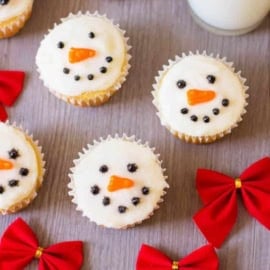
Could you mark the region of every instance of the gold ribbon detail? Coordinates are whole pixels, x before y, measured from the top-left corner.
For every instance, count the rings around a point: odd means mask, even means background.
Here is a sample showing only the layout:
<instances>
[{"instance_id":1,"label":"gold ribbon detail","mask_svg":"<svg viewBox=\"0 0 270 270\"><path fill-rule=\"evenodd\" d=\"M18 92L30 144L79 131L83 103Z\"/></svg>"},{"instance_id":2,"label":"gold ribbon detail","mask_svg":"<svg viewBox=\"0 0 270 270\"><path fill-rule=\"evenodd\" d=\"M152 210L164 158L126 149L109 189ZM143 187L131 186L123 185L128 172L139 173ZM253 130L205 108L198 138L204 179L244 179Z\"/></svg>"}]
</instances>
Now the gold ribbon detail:
<instances>
[{"instance_id":1,"label":"gold ribbon detail","mask_svg":"<svg viewBox=\"0 0 270 270\"><path fill-rule=\"evenodd\" d=\"M38 247L35 254L35 259L40 259L43 253L44 249L45 248L39 247Z\"/></svg>"},{"instance_id":2,"label":"gold ribbon detail","mask_svg":"<svg viewBox=\"0 0 270 270\"><path fill-rule=\"evenodd\" d=\"M173 261L172 266L172 270L179 270L179 262L175 261Z\"/></svg>"},{"instance_id":3,"label":"gold ribbon detail","mask_svg":"<svg viewBox=\"0 0 270 270\"><path fill-rule=\"evenodd\" d=\"M235 181L235 185L236 189L241 189L242 187L242 183L240 178L236 178Z\"/></svg>"}]
</instances>

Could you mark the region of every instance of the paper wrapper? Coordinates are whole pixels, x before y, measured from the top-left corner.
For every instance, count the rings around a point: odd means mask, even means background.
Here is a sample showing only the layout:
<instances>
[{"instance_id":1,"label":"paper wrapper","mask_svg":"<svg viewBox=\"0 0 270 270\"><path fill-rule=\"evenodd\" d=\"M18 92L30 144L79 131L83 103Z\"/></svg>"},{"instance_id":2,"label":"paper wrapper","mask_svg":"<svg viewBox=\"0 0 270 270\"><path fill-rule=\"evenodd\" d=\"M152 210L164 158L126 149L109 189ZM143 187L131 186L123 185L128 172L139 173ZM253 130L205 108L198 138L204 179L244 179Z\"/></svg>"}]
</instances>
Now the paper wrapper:
<instances>
[{"instance_id":1,"label":"paper wrapper","mask_svg":"<svg viewBox=\"0 0 270 270\"><path fill-rule=\"evenodd\" d=\"M70 180L69 184L68 185L69 191L70 189L69 194L72 198L72 202L77 206L76 210L82 212L82 215L88 218L93 222L100 226L105 227L107 227L103 224L100 224L92 220L86 215L85 214L83 209L82 209L78 206L77 197L73 175L76 165L80 163L85 154L89 152L96 146L103 142L108 141L115 138L116 139L121 139L125 141L133 142L143 146L149 149L156 155L158 164L162 169L165 183L168 177L165 174L166 169L162 168L162 160L160 160L160 154L155 154L155 148L150 147L148 142L144 143L141 142L141 140L136 140L135 136L130 136L130 137L125 134L121 135L120 137L117 133L114 137L110 135L108 135L106 139L102 138L99 139L99 141L94 140L93 144L88 144L86 148L84 148L82 152L79 153L79 158L74 160L73 161L74 165L75 166L70 169L71 173L69 174ZM164 201L163 197L167 194L166 190L170 187L169 186L166 182L166 186L164 189L159 201L153 207L153 211L143 218L131 224L126 224L125 226L114 228L116 227L109 227L107 228L118 229L126 229L134 227L140 224L145 220L149 219L150 217L154 215L154 211L158 209L159 209L159 205Z\"/></svg>"},{"instance_id":2,"label":"paper wrapper","mask_svg":"<svg viewBox=\"0 0 270 270\"><path fill-rule=\"evenodd\" d=\"M4 21L0 22L0 39L8 38L13 36L19 32L24 26L27 21L31 16L32 12L32 5L30 5L27 10L26 10L19 16L17 16L8 20L9 21Z\"/></svg>"},{"instance_id":3,"label":"paper wrapper","mask_svg":"<svg viewBox=\"0 0 270 270\"><path fill-rule=\"evenodd\" d=\"M157 115L160 120L162 125L166 127L174 136L189 143L202 144L206 144L214 142L219 139L223 138L226 135L231 133L232 129L238 126L238 124L242 121L243 115L247 112L246 108L248 104L246 99L250 96L247 94L248 86L245 85L246 79L241 76L241 71L236 72L232 62L227 61L226 57L222 58L218 55L208 54L204 50L201 54L198 50L196 53L189 52L189 54L187 55L183 53L182 56L175 56L175 60L169 60L169 64L163 66L163 69L158 72L158 76L155 77L155 83L153 86L154 90L152 92L153 98L153 103L158 110ZM176 63L180 61L184 58L193 55L200 55L212 57L220 61L228 67L238 78L242 85L244 92L245 97L245 101L244 108L238 120L234 124L233 122L231 127L221 132L214 135L208 136L191 136L187 134L179 132L171 127L170 124L165 121L164 120L159 110L159 104L157 96L157 92L159 91L159 82L167 71Z\"/></svg>"},{"instance_id":4,"label":"paper wrapper","mask_svg":"<svg viewBox=\"0 0 270 270\"><path fill-rule=\"evenodd\" d=\"M113 20L109 19L106 15L107 14L101 15L96 11L95 13L86 12L85 14L80 11L76 14L70 13L68 17L61 19L62 22L68 21L68 20L85 15L97 17L101 18L113 24L118 30L121 34L125 43L125 53L126 57L122 67L122 71L120 75L114 84L110 88L97 91L89 91L85 90L84 93L78 96L70 96L64 95L50 88L50 87L42 77L40 72L38 68L38 71L41 79L46 87L57 97L63 100L68 103L73 105L82 107L97 106L101 105L107 102L113 94L117 92L121 87L126 80L127 75L128 77L130 67L131 67L130 63L131 56L129 53L131 47L128 43L129 38L126 35L126 31L122 30L118 24L114 24ZM54 28L59 25L55 24ZM49 32L53 30L52 28Z\"/></svg>"},{"instance_id":5,"label":"paper wrapper","mask_svg":"<svg viewBox=\"0 0 270 270\"><path fill-rule=\"evenodd\" d=\"M33 135L28 133L27 129L25 132L21 126L17 126L16 123L10 124L7 120L6 124L12 126L16 129L25 134L26 140L30 143L33 148L35 152L38 164L38 168L39 172L38 175L38 179L36 180L36 184L33 188L32 192L29 195L13 205L7 209L0 209L0 214L5 215L14 213L28 206L34 199L37 195L37 192L41 186L42 185L45 172L45 166L44 155L42 151L42 147L40 146L38 141L33 139Z\"/></svg>"}]
</instances>

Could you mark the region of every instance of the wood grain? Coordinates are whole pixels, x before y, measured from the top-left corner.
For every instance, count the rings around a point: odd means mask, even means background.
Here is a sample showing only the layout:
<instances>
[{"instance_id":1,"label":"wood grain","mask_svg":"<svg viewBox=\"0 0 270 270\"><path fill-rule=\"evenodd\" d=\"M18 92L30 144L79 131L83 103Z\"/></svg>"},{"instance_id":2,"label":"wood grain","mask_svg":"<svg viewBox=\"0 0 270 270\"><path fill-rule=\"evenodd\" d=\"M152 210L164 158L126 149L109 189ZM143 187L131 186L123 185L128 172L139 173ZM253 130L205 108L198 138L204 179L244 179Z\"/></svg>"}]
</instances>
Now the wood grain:
<instances>
[{"instance_id":1,"label":"wood grain","mask_svg":"<svg viewBox=\"0 0 270 270\"><path fill-rule=\"evenodd\" d=\"M0 69L21 69L27 71L27 81L24 93L14 108L9 110L11 121L16 121L31 131L43 146L47 162L46 180L36 200L26 209L18 214L0 217L0 234L18 215L27 220L36 231L42 246L65 240L80 239L85 242L85 270L130 270L134 269L136 258L140 245L144 242L160 248L176 259L187 254L206 242L194 225L191 218L201 205L196 193L194 184L195 174L198 167L212 168L237 177L241 171L254 161L270 153L270 26L269 16L256 31L240 37L222 37L211 34L198 27L191 18L185 1L175 0L57 0L36 0L32 18L20 34L12 39L0 41ZM152 218L136 228L123 231L110 230L98 227L84 218L76 210L67 194L68 172L77 153L88 143L101 136L124 132L132 134L156 147L162 158L168 174L171 187L161 207ZM132 46L132 68L127 81L120 92L116 94L107 105L96 108L75 108L57 99L46 90L37 75L34 58L40 41L49 28L62 17L79 10L86 11L98 10L112 18L127 30ZM250 97L248 111L243 122L232 134L212 145L195 145L187 144L176 139L161 126L152 104L151 87L158 69L177 53L197 50L205 50L227 56L248 79ZM270 232L249 216L241 205L237 222L229 239L218 252L221 260L221 270L270 270ZM36 269L35 261L28 269Z\"/></svg>"}]
</instances>

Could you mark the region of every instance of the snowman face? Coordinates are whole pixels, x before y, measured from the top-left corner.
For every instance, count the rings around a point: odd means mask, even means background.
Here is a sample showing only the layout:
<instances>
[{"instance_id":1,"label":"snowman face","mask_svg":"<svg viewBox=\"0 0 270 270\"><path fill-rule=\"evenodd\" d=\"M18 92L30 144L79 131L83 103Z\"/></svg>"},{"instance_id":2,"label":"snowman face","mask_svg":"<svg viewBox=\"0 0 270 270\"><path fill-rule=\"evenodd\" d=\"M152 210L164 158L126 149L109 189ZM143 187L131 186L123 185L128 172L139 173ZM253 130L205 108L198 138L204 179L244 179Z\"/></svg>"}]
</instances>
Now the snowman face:
<instances>
[{"instance_id":1,"label":"snowman face","mask_svg":"<svg viewBox=\"0 0 270 270\"><path fill-rule=\"evenodd\" d=\"M223 131L229 128L238 121L245 105L245 95L243 85L238 76L233 72L231 68L219 60L213 58L208 56L192 55L182 59L171 67L165 74L159 84L158 100L160 113L167 123L176 131L193 136L200 136L213 135Z\"/></svg>"},{"instance_id":2,"label":"snowman face","mask_svg":"<svg viewBox=\"0 0 270 270\"><path fill-rule=\"evenodd\" d=\"M122 139L113 139L104 141L90 149L80 160L76 166L72 177L75 183L75 189L77 202L79 207L89 219L107 227L120 228L129 224L133 224L146 218L151 214L162 196L167 185L164 179L163 171L157 158L150 148L140 145L136 142L126 141Z\"/></svg>"},{"instance_id":3,"label":"snowman face","mask_svg":"<svg viewBox=\"0 0 270 270\"><path fill-rule=\"evenodd\" d=\"M23 199L28 196L35 186L36 178L37 180L37 162L34 150L30 143L26 139L24 134L18 130L10 126L8 126L2 123L0 126L0 192L0 209L7 209L19 202Z\"/></svg>"},{"instance_id":4,"label":"snowman face","mask_svg":"<svg viewBox=\"0 0 270 270\"><path fill-rule=\"evenodd\" d=\"M32 6L33 2L33 0L23 0L25 1L19 0L0 0L0 21L4 21L8 19L12 18L21 14L31 6Z\"/></svg>"},{"instance_id":5,"label":"snowman face","mask_svg":"<svg viewBox=\"0 0 270 270\"><path fill-rule=\"evenodd\" d=\"M73 96L79 95L87 91L99 91L107 89L114 85L121 74L125 59L125 41L120 30L107 19L88 15L81 15L78 17L69 18L49 32L49 33L42 42L37 54L36 60L41 76L49 88L66 95Z\"/></svg>"}]
</instances>

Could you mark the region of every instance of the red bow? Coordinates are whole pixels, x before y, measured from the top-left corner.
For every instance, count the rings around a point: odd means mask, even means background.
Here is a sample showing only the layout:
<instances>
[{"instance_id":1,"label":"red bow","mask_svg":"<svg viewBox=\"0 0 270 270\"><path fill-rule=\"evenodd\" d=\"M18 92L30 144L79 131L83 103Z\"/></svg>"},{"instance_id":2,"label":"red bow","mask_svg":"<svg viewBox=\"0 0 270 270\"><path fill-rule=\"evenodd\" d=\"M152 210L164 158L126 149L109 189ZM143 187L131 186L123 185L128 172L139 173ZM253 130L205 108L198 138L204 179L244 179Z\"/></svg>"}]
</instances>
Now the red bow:
<instances>
[{"instance_id":1,"label":"red bow","mask_svg":"<svg viewBox=\"0 0 270 270\"><path fill-rule=\"evenodd\" d=\"M240 177L235 179L220 173L214 171L203 169L199 169L197 173L197 186L198 192L205 206L194 216L194 221L202 232L208 241L216 247L220 247L230 232L236 221L237 215L237 190L241 193L243 202L248 212L253 216L261 223L269 229L270 229L270 158L267 157L258 161L252 165L241 174Z\"/></svg>"},{"instance_id":2,"label":"red bow","mask_svg":"<svg viewBox=\"0 0 270 270\"><path fill-rule=\"evenodd\" d=\"M0 71L0 121L6 121L8 117L8 116L5 109L3 105L8 106L12 106L21 92L23 88L24 79L25 77L25 73L20 71Z\"/></svg>"},{"instance_id":3,"label":"red bow","mask_svg":"<svg viewBox=\"0 0 270 270\"><path fill-rule=\"evenodd\" d=\"M31 229L23 220L19 218L8 227L3 236L0 243L0 270L22 270L34 259L39 259L39 263L38 270L53 270L57 269L70 270L77 270L81 269L83 258L83 247L81 241L66 242L60 243L44 249L39 247L37 238Z\"/></svg>"},{"instance_id":4,"label":"red bow","mask_svg":"<svg viewBox=\"0 0 270 270\"><path fill-rule=\"evenodd\" d=\"M141 249L139 253L136 266L136 270L179 270L217 270L219 266L219 263L217 255L213 246L209 245L204 246L196 250L186 257L178 261L173 261L168 257L158 250L150 246L146 245L142 245Z\"/></svg>"}]
</instances>

